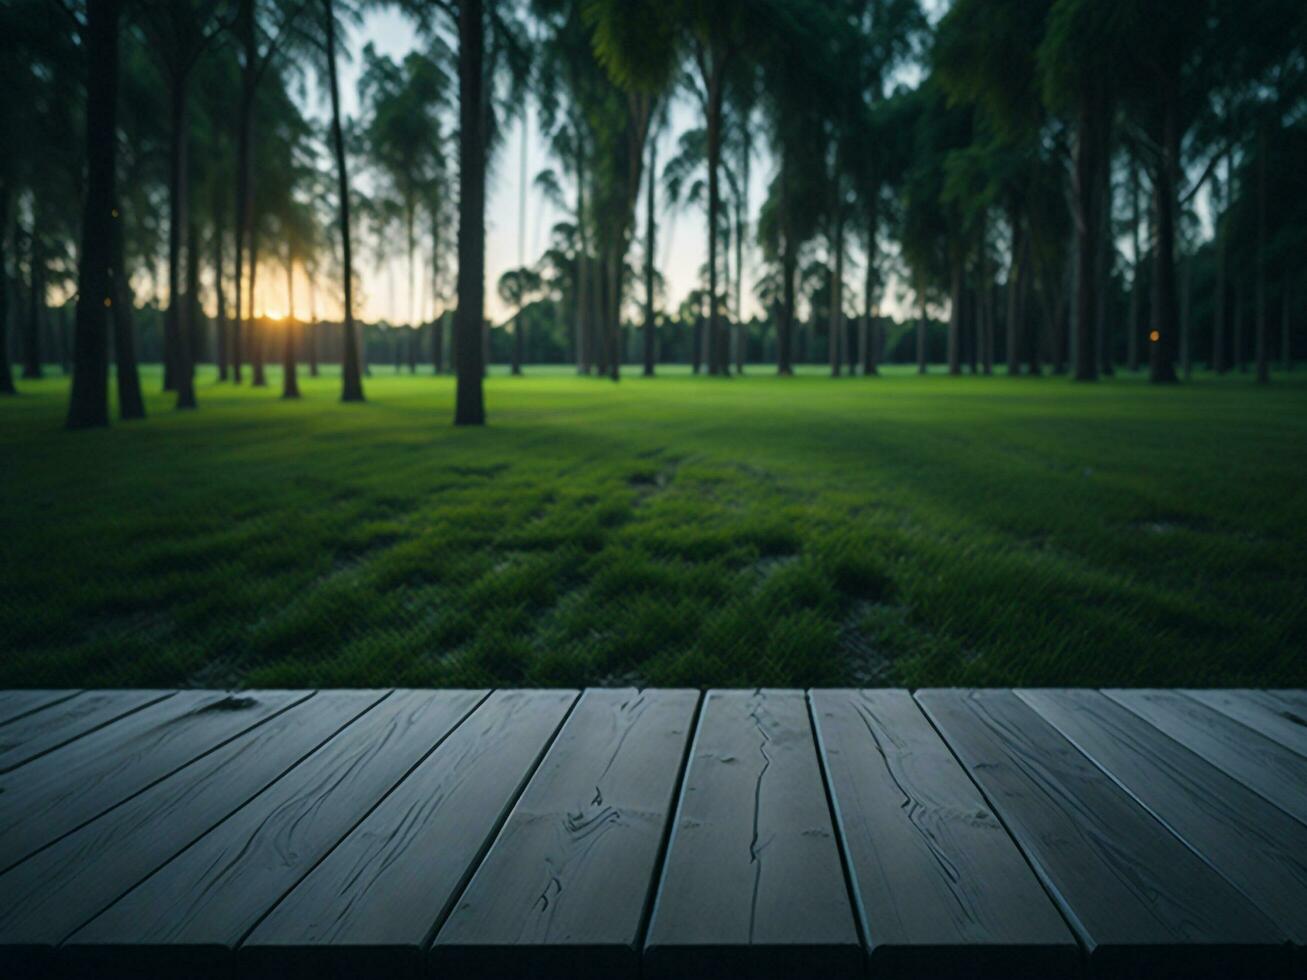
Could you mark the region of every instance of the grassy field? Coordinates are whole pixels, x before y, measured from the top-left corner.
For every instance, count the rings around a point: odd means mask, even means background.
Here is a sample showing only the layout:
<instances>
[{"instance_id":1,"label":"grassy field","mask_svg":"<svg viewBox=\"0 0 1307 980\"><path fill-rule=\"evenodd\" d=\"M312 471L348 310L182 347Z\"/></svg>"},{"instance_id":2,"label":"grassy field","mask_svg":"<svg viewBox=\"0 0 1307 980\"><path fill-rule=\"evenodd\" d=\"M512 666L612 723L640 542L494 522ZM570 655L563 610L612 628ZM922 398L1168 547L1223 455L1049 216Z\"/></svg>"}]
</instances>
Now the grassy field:
<instances>
[{"instance_id":1,"label":"grassy field","mask_svg":"<svg viewBox=\"0 0 1307 980\"><path fill-rule=\"evenodd\" d=\"M1307 370L1259 391L1245 375L1159 390L1134 377L1079 387L1063 380L892 375L879 379L776 378L760 367L750 379L630 378L618 385L556 371L488 381L489 428L457 431L451 425L453 380L377 374L365 406L340 406L335 378L304 382L304 401L283 404L272 389L218 387L204 368L196 414L178 414L153 394L150 420L82 434L61 431L66 381L24 384L24 396L0 402L0 685L434 685L632 683L668 685L1307 685Z\"/></svg>"}]
</instances>

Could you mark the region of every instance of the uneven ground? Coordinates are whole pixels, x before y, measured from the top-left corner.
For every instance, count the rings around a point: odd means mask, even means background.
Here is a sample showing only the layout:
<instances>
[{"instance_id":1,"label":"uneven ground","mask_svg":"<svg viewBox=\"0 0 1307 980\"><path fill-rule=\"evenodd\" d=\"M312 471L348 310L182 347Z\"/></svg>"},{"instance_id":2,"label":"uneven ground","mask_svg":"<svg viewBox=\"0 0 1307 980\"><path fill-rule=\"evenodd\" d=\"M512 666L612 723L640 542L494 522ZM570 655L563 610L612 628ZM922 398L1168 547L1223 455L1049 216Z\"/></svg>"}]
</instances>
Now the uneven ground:
<instances>
[{"instance_id":1,"label":"uneven ground","mask_svg":"<svg viewBox=\"0 0 1307 980\"><path fill-rule=\"evenodd\" d=\"M1245 375L1160 391L1133 377L1080 387L1060 379L953 378L893 373L881 379L774 378L761 366L750 379L628 378L619 385L540 369L524 380L495 376L487 383L491 427L467 431L451 427L453 380L376 374L365 406L340 406L334 377L306 382L303 402L281 403L276 391L215 385L203 368L196 414L172 412L170 398L151 396L149 421L88 433L64 433L65 380L23 385L26 395L0 403L0 685L434 685L634 683L669 685L1307 685L1307 370L1259 391Z\"/></svg>"}]
</instances>

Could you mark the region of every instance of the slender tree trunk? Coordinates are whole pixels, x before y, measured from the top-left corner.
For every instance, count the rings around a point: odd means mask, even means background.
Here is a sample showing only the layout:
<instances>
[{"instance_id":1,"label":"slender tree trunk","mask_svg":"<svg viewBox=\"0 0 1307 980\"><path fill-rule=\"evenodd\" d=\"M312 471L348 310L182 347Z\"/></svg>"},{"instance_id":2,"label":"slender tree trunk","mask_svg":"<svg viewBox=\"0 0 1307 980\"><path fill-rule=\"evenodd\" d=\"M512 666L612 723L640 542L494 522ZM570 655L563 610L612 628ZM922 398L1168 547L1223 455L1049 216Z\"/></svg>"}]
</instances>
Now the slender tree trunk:
<instances>
[{"instance_id":1,"label":"slender tree trunk","mask_svg":"<svg viewBox=\"0 0 1307 980\"><path fill-rule=\"evenodd\" d=\"M1075 381L1096 381L1098 374L1094 345L1094 330L1097 314L1096 267L1098 263L1101 209L1098 200L1100 183L1099 168L1104 165L1100 156L1105 110L1096 97L1087 97L1077 116L1075 156L1076 221L1077 231L1077 262L1075 342L1074 347Z\"/></svg>"},{"instance_id":2,"label":"slender tree trunk","mask_svg":"<svg viewBox=\"0 0 1307 980\"><path fill-rule=\"evenodd\" d=\"M1266 233L1267 221L1266 158L1267 154L1265 124L1259 126L1258 139L1259 143L1257 169L1257 233L1256 276L1256 379L1259 384L1265 384L1270 382L1268 338L1267 287L1267 254Z\"/></svg>"},{"instance_id":3,"label":"slender tree trunk","mask_svg":"<svg viewBox=\"0 0 1307 980\"><path fill-rule=\"evenodd\" d=\"M183 179L181 186L183 190L182 207L188 235L187 256L187 283L181 299L182 314L177 323L178 329L175 341L175 389L177 393L176 409L194 409L196 405L194 382L194 362L197 352L195 323L198 315L198 232L190 215L189 202L189 173Z\"/></svg>"},{"instance_id":4,"label":"slender tree trunk","mask_svg":"<svg viewBox=\"0 0 1307 980\"><path fill-rule=\"evenodd\" d=\"M721 361L721 323L718 299L718 224L721 207L719 177L721 146L722 85L715 65L705 83L707 94L707 121L708 211L708 257L709 291L708 333L709 353L708 372L713 375L724 373Z\"/></svg>"},{"instance_id":5,"label":"slender tree trunk","mask_svg":"<svg viewBox=\"0 0 1307 980\"><path fill-rule=\"evenodd\" d=\"M1214 206L1223 205L1217 212L1215 224L1216 251L1215 290L1213 317L1213 328L1212 369L1219 374L1223 374L1228 370L1226 333L1228 320L1227 276L1227 236L1221 220L1231 198L1231 165L1227 156L1227 176L1224 188L1224 201L1214 202Z\"/></svg>"},{"instance_id":6,"label":"slender tree trunk","mask_svg":"<svg viewBox=\"0 0 1307 980\"><path fill-rule=\"evenodd\" d=\"M259 241L258 234L258 222L252 222L250 227L249 252L249 284L250 290L249 329L250 339L251 387L266 387L265 361L267 334L266 309L263 317L256 316L254 305L258 266L257 262Z\"/></svg>"},{"instance_id":7,"label":"slender tree trunk","mask_svg":"<svg viewBox=\"0 0 1307 980\"><path fill-rule=\"evenodd\" d=\"M1127 356L1128 370L1133 373L1138 371L1140 363L1139 342L1142 329L1142 293L1141 282L1142 260L1139 228L1141 220L1139 202L1139 171L1137 163L1131 163L1131 220L1132 274L1128 331Z\"/></svg>"},{"instance_id":8,"label":"slender tree trunk","mask_svg":"<svg viewBox=\"0 0 1307 980\"><path fill-rule=\"evenodd\" d=\"M524 351L524 338L525 322L522 309L520 305L514 320L514 333L512 349L510 372L511 376L521 376Z\"/></svg>"},{"instance_id":9,"label":"slender tree trunk","mask_svg":"<svg viewBox=\"0 0 1307 980\"><path fill-rule=\"evenodd\" d=\"M654 263L656 236L657 138L650 138L647 181L645 263L644 273L645 283L645 313L643 353L643 374L647 377L654 376L657 357L657 346L655 300L655 268Z\"/></svg>"},{"instance_id":10,"label":"slender tree trunk","mask_svg":"<svg viewBox=\"0 0 1307 980\"><path fill-rule=\"evenodd\" d=\"M182 368L180 355L183 335L189 327L188 307L182 284L182 262L183 234L188 222L189 156L188 82L185 73L175 69L168 72L170 108L169 155L169 189L168 278L169 304L165 318L164 341L164 390L179 390L178 375ZM182 407L180 393L177 407Z\"/></svg>"},{"instance_id":11,"label":"slender tree trunk","mask_svg":"<svg viewBox=\"0 0 1307 980\"><path fill-rule=\"evenodd\" d=\"M485 239L485 124L483 53L484 16L482 0L461 0L459 7L459 59L460 123L459 156L458 302L455 318L458 352L455 425L485 425L483 391L483 330Z\"/></svg>"},{"instance_id":12,"label":"slender tree trunk","mask_svg":"<svg viewBox=\"0 0 1307 980\"><path fill-rule=\"evenodd\" d=\"M1113 360L1114 350L1109 300L1115 250L1112 219L1113 211L1110 123L1105 135L1100 170L1099 203L1100 224L1099 243L1096 254L1095 303L1095 337L1096 363L1102 376L1112 376L1114 372Z\"/></svg>"},{"instance_id":13,"label":"slender tree trunk","mask_svg":"<svg viewBox=\"0 0 1307 980\"><path fill-rule=\"evenodd\" d=\"M84 37L87 67L86 138L87 173L79 267L74 369L67 426L72 429L108 425L108 311L113 302L110 290L115 194L116 138L116 111L118 80L118 31L121 0L101 0L88 5Z\"/></svg>"},{"instance_id":14,"label":"slender tree trunk","mask_svg":"<svg viewBox=\"0 0 1307 980\"><path fill-rule=\"evenodd\" d=\"M588 254L584 189L585 185L585 167L584 154L581 148L579 127L577 127L577 144L578 148L576 162L577 198L576 208L577 218L577 271L576 275L575 322L577 370L579 374L589 374L591 361L588 322L590 312Z\"/></svg>"},{"instance_id":15,"label":"slender tree trunk","mask_svg":"<svg viewBox=\"0 0 1307 980\"><path fill-rule=\"evenodd\" d=\"M229 341L226 308L223 256L225 231L222 219L222 209L218 208L215 214L215 226L213 231L214 253L214 289L216 301L216 356L219 381L227 381L229 376Z\"/></svg>"},{"instance_id":16,"label":"slender tree trunk","mask_svg":"<svg viewBox=\"0 0 1307 980\"><path fill-rule=\"evenodd\" d=\"M1179 331L1175 260L1175 224L1178 201L1176 190L1179 172L1179 107L1178 80L1172 80L1163 86L1161 131L1157 140L1161 152L1154 177L1154 190L1157 233L1155 256L1153 332L1157 339L1150 343L1150 381L1154 383L1173 383L1178 381L1175 369L1176 345Z\"/></svg>"},{"instance_id":17,"label":"slender tree trunk","mask_svg":"<svg viewBox=\"0 0 1307 980\"><path fill-rule=\"evenodd\" d=\"M843 277L843 224L841 203L838 188L835 193L834 206L831 218L831 229L832 268L830 293L829 342L829 360L831 377L839 377L841 373L843 352L841 344L843 329L842 283Z\"/></svg>"},{"instance_id":18,"label":"slender tree trunk","mask_svg":"<svg viewBox=\"0 0 1307 980\"><path fill-rule=\"evenodd\" d=\"M1245 305L1243 301L1243 277L1236 277L1233 293L1233 319L1232 354L1233 362L1240 373L1247 373L1247 365L1244 336L1244 321Z\"/></svg>"},{"instance_id":19,"label":"slender tree trunk","mask_svg":"<svg viewBox=\"0 0 1307 980\"><path fill-rule=\"evenodd\" d=\"M294 252L288 246L286 267L287 279L288 308L283 333L283 399L297 399L301 397L297 377L296 346L298 339L298 333L294 304Z\"/></svg>"},{"instance_id":20,"label":"slender tree trunk","mask_svg":"<svg viewBox=\"0 0 1307 980\"><path fill-rule=\"evenodd\" d=\"M41 232L37 217L34 212L28 239L29 281L29 305L23 347L23 362L22 379L34 380L43 378L41 328L46 303L45 262L44 252L41 242Z\"/></svg>"},{"instance_id":21,"label":"slender tree trunk","mask_svg":"<svg viewBox=\"0 0 1307 980\"><path fill-rule=\"evenodd\" d=\"M1025 272L1021 267L1022 256L1024 252L1024 236L1017 210L1013 208L1009 213L1009 220L1011 227L1011 262L1007 285L1007 308L1005 344L1007 374L1014 377L1020 373L1019 288Z\"/></svg>"},{"instance_id":22,"label":"slender tree trunk","mask_svg":"<svg viewBox=\"0 0 1307 980\"><path fill-rule=\"evenodd\" d=\"M1192 325L1192 275L1193 255L1185 255L1181 272L1180 317L1181 329L1180 340L1180 359L1183 378L1187 381L1192 377L1191 343Z\"/></svg>"},{"instance_id":23,"label":"slender tree trunk","mask_svg":"<svg viewBox=\"0 0 1307 980\"><path fill-rule=\"evenodd\" d=\"M778 376L793 376L793 352L796 293L795 278L797 271L797 253L793 246L793 220L790 197L790 166L787 152L782 150L780 181L782 299L778 320L777 354L778 358Z\"/></svg>"},{"instance_id":24,"label":"slender tree trunk","mask_svg":"<svg viewBox=\"0 0 1307 980\"><path fill-rule=\"evenodd\" d=\"M9 210L11 195L11 184L0 176L0 395L14 395L16 391L13 382L9 353L9 287L8 264L5 248L9 224Z\"/></svg>"},{"instance_id":25,"label":"slender tree trunk","mask_svg":"<svg viewBox=\"0 0 1307 980\"><path fill-rule=\"evenodd\" d=\"M926 298L923 286L919 283L917 289L920 312L917 328L916 345L917 370L919 374L926 374L928 361L927 338L928 323Z\"/></svg>"},{"instance_id":26,"label":"slender tree trunk","mask_svg":"<svg viewBox=\"0 0 1307 980\"><path fill-rule=\"evenodd\" d=\"M134 302L125 260L123 217L118 209L114 209L112 216L111 290L113 342L120 419L125 421L146 418L146 413L138 371L134 325Z\"/></svg>"},{"instance_id":27,"label":"slender tree trunk","mask_svg":"<svg viewBox=\"0 0 1307 980\"><path fill-rule=\"evenodd\" d=\"M863 322L860 334L860 359L864 376L874 376L878 374L877 325L874 314L876 281L877 234L878 226L877 213L874 201L874 195L870 195L873 203L868 204L867 221L867 249L864 285L864 309Z\"/></svg>"},{"instance_id":28,"label":"slender tree trunk","mask_svg":"<svg viewBox=\"0 0 1307 980\"><path fill-rule=\"evenodd\" d=\"M343 309L342 338L342 402L362 402L364 398L361 376L359 344L353 317L353 286L349 188L340 112L336 56L334 0L323 0L327 49L327 62L332 113L331 134L336 167L339 208L339 227L342 245Z\"/></svg>"},{"instance_id":29,"label":"slender tree trunk","mask_svg":"<svg viewBox=\"0 0 1307 980\"><path fill-rule=\"evenodd\" d=\"M308 322L306 326L305 345L309 366L309 376L315 378L319 376L319 366L318 337L320 325L317 315L316 300L316 266L310 266L308 270L310 275L309 282L310 314Z\"/></svg>"},{"instance_id":30,"label":"slender tree trunk","mask_svg":"<svg viewBox=\"0 0 1307 980\"><path fill-rule=\"evenodd\" d=\"M703 315L695 316L691 345L691 357L692 373L696 375L701 374L702 364L703 337L704 331L704 320Z\"/></svg>"},{"instance_id":31,"label":"slender tree trunk","mask_svg":"<svg viewBox=\"0 0 1307 980\"><path fill-rule=\"evenodd\" d=\"M948 327L947 349L948 375L961 375L961 336L963 317L963 266L959 257L953 256L951 261L950 280L950 315Z\"/></svg>"}]
</instances>

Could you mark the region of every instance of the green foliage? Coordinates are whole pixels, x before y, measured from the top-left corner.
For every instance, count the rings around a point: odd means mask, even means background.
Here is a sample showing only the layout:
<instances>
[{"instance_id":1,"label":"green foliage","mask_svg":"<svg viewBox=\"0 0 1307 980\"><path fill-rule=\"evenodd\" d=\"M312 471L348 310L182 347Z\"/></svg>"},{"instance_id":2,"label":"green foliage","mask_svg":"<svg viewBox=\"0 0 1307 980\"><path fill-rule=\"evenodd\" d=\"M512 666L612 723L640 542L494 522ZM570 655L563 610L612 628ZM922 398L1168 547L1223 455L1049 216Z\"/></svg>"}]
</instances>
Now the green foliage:
<instances>
[{"instance_id":1,"label":"green foliage","mask_svg":"<svg viewBox=\"0 0 1307 980\"><path fill-rule=\"evenodd\" d=\"M174 415L152 394L151 422L68 438L58 433L65 382L26 382L23 397L0 405L5 561L0 567L0 686L647 684L1307 685L1297 641L1307 630L1307 565L1298 542L1307 519L1307 459L1284 449L1307 439L1307 372L1258 391L1246 377L1201 377L1184 390L1156 390L1135 377L1075 388L1047 379L913 377L894 370L878 381L751 377L708 387L673 370L614 386L534 367L531 378L490 377L496 424L476 432L435 425L454 397L450 378L374 376L366 407L340 405L333 373L302 381L302 403L200 381L201 414ZM157 370L146 369L146 391L158 391Z\"/></svg>"}]
</instances>

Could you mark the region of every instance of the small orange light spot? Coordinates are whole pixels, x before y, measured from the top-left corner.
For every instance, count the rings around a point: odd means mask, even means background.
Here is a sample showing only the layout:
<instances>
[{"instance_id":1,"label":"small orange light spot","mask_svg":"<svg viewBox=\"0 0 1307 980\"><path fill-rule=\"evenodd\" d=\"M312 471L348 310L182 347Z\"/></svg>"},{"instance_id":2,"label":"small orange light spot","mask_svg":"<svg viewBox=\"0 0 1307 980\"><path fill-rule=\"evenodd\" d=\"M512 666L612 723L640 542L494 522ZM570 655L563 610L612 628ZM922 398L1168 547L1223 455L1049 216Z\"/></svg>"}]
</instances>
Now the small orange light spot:
<instances>
[{"instance_id":1,"label":"small orange light spot","mask_svg":"<svg viewBox=\"0 0 1307 980\"><path fill-rule=\"evenodd\" d=\"M111 210L111 216L116 219L119 215L119 210L115 208Z\"/></svg>"},{"instance_id":2,"label":"small orange light spot","mask_svg":"<svg viewBox=\"0 0 1307 980\"><path fill-rule=\"evenodd\" d=\"M111 298L107 297L104 300L104 306L107 308L112 306Z\"/></svg>"},{"instance_id":3,"label":"small orange light spot","mask_svg":"<svg viewBox=\"0 0 1307 980\"><path fill-rule=\"evenodd\" d=\"M1160 340L1160 332L1156 330L1150 331L1149 337L1150 341L1155 343Z\"/></svg>"}]
</instances>

